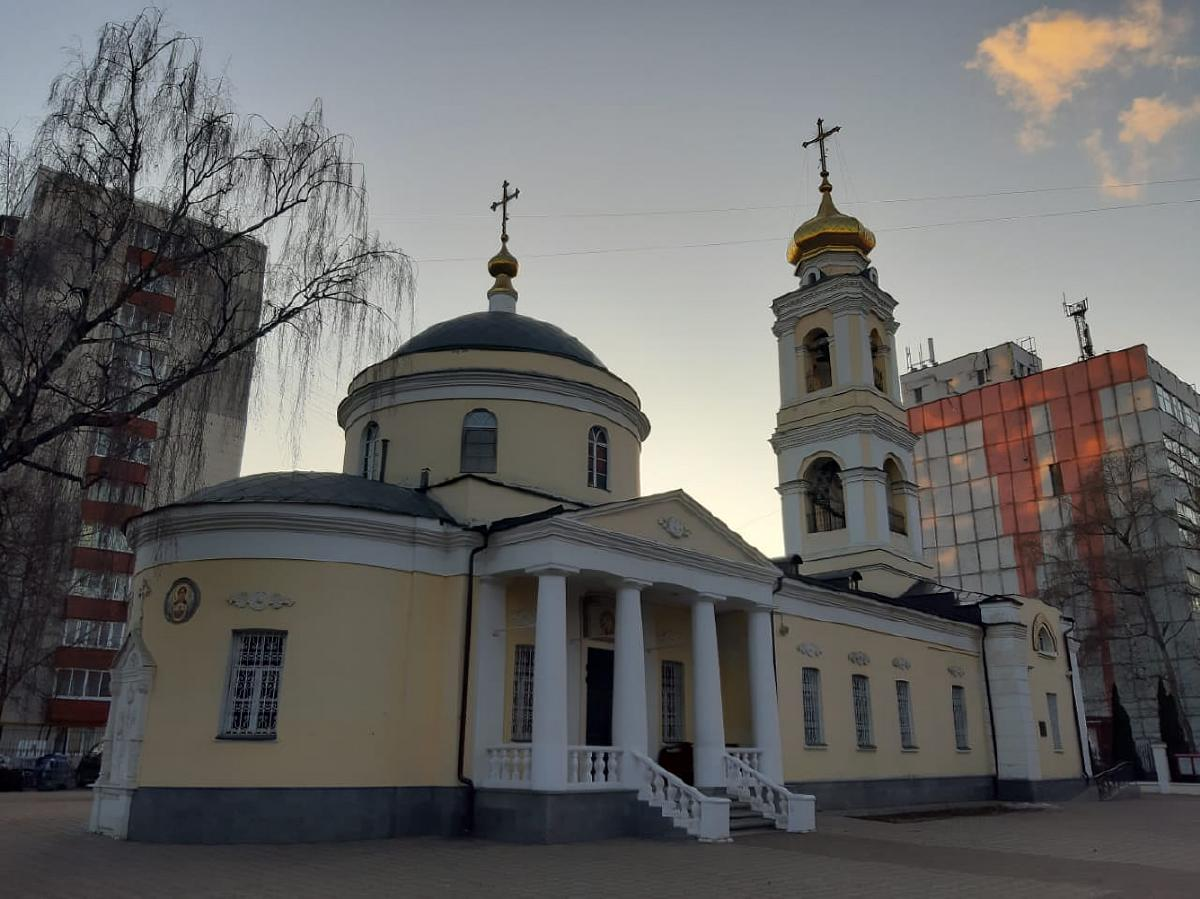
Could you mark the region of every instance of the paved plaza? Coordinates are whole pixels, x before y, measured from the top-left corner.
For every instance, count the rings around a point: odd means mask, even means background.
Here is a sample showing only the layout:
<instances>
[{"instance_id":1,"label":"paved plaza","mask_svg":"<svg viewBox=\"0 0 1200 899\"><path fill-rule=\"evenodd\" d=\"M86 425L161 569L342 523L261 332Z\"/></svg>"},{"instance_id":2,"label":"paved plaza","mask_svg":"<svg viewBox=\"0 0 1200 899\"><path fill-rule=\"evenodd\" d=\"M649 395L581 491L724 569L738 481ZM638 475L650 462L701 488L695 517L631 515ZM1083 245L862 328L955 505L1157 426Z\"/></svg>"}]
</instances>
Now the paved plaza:
<instances>
[{"instance_id":1,"label":"paved plaza","mask_svg":"<svg viewBox=\"0 0 1200 899\"><path fill-rule=\"evenodd\" d=\"M1192 897L1200 895L1200 799L1150 796L1101 804L1091 797L1044 810L891 823L827 815L819 816L817 834L766 833L743 836L728 844L704 845L688 841L618 841L556 846L518 846L470 840L416 839L304 845L181 846L122 843L84 833L90 793L74 791L54 794L0 794L0 895L15 897L125 897L526 896L634 896L699 897L703 896L896 897Z\"/></svg>"}]
</instances>

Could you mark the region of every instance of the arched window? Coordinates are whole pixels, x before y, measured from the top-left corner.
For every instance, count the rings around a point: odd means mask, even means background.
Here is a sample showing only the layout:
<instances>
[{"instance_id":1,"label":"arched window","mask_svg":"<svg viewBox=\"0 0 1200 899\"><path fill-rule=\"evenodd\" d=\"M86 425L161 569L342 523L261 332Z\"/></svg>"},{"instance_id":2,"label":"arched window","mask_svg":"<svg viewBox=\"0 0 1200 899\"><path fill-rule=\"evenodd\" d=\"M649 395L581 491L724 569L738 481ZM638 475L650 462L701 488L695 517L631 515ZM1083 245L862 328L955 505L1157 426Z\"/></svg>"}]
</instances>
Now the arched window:
<instances>
[{"instance_id":1,"label":"arched window","mask_svg":"<svg viewBox=\"0 0 1200 899\"><path fill-rule=\"evenodd\" d=\"M588 466L587 481L589 487L608 490L608 438L606 430L599 426L594 426L589 430L588 439L588 453L587 462Z\"/></svg>"},{"instance_id":2,"label":"arched window","mask_svg":"<svg viewBox=\"0 0 1200 899\"><path fill-rule=\"evenodd\" d=\"M887 355L890 347L881 339L878 331L873 329L870 335L870 347L874 385L877 390L887 393L888 389L887 366Z\"/></svg>"},{"instance_id":3,"label":"arched window","mask_svg":"<svg viewBox=\"0 0 1200 899\"><path fill-rule=\"evenodd\" d=\"M497 449L497 421L495 415L486 409L477 409L468 413L464 418L462 434L460 471L465 472L490 473L496 472Z\"/></svg>"},{"instance_id":4,"label":"arched window","mask_svg":"<svg viewBox=\"0 0 1200 899\"><path fill-rule=\"evenodd\" d=\"M1057 655L1057 646L1052 632L1049 626L1043 622L1036 626L1035 631L1035 648L1039 653L1050 656Z\"/></svg>"},{"instance_id":5,"label":"arched window","mask_svg":"<svg viewBox=\"0 0 1200 899\"><path fill-rule=\"evenodd\" d=\"M884 470L886 477L886 483L888 507L889 528L891 532L899 534L907 534L907 523L906 519L907 501L903 488L903 475L897 463L892 459L887 459L884 464Z\"/></svg>"},{"instance_id":6,"label":"arched window","mask_svg":"<svg viewBox=\"0 0 1200 899\"><path fill-rule=\"evenodd\" d=\"M382 447L379 433L379 425L371 420L363 429L361 440L360 467L360 473L362 477L373 480L378 480L381 476Z\"/></svg>"},{"instance_id":7,"label":"arched window","mask_svg":"<svg viewBox=\"0 0 1200 899\"><path fill-rule=\"evenodd\" d=\"M808 531L812 533L825 532L846 528L844 495L839 466L833 460L826 458L815 461L809 468L805 478L808 484Z\"/></svg>"},{"instance_id":8,"label":"arched window","mask_svg":"<svg viewBox=\"0 0 1200 899\"><path fill-rule=\"evenodd\" d=\"M810 331L803 341L806 361L806 388L809 393L832 386L832 371L829 336L820 328Z\"/></svg>"}]
</instances>

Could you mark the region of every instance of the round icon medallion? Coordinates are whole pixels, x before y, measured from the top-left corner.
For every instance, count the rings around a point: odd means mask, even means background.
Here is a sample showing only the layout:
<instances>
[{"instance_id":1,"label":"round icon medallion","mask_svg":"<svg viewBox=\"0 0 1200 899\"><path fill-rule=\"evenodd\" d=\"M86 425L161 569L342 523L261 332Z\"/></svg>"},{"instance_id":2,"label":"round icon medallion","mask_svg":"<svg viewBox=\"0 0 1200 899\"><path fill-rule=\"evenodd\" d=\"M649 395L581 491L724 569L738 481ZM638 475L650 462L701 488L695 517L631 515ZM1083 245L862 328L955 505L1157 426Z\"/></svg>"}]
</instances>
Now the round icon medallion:
<instances>
[{"instance_id":1,"label":"round icon medallion","mask_svg":"<svg viewBox=\"0 0 1200 899\"><path fill-rule=\"evenodd\" d=\"M180 578L173 582L164 599L164 616L169 623L176 624L182 624L191 619L195 613L200 601L200 595L197 585L189 578Z\"/></svg>"}]
</instances>

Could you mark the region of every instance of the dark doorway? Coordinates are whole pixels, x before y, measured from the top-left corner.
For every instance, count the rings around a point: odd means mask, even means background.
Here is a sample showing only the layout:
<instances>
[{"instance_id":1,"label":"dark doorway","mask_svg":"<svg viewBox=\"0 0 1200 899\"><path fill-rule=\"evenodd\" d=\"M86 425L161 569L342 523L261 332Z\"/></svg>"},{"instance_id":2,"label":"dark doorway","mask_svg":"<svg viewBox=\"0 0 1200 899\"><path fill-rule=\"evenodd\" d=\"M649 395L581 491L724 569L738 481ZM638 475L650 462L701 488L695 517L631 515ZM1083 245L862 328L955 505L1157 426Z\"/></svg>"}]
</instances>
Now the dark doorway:
<instances>
[{"instance_id":1,"label":"dark doorway","mask_svg":"<svg viewBox=\"0 0 1200 899\"><path fill-rule=\"evenodd\" d=\"M612 716L614 653L608 649L589 647L587 651L586 690L586 744L590 746L612 746Z\"/></svg>"}]
</instances>

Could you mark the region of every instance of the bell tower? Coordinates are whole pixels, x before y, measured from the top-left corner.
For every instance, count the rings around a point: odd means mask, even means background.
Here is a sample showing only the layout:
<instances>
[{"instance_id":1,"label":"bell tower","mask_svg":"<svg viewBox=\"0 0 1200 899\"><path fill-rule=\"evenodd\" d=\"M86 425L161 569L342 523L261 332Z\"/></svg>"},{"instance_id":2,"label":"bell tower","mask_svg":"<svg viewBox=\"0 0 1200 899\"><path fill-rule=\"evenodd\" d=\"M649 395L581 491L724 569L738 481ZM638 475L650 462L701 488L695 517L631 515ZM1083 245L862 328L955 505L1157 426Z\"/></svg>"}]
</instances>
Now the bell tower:
<instances>
[{"instance_id":1,"label":"bell tower","mask_svg":"<svg viewBox=\"0 0 1200 899\"><path fill-rule=\"evenodd\" d=\"M797 228L786 252L799 286L772 301L779 355L780 405L772 444L777 458L786 554L801 556L800 573L812 575L861 573L862 589L888 594L902 592L915 579L933 574L924 561L912 452L917 438L909 430L901 404L895 352L895 300L879 287L877 273L868 258L877 240L857 218L840 212L834 204L824 144L840 127L827 130L818 118L816 137L803 145L820 145L820 204L816 214Z\"/></svg>"}]
</instances>

